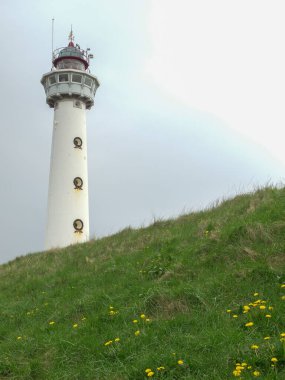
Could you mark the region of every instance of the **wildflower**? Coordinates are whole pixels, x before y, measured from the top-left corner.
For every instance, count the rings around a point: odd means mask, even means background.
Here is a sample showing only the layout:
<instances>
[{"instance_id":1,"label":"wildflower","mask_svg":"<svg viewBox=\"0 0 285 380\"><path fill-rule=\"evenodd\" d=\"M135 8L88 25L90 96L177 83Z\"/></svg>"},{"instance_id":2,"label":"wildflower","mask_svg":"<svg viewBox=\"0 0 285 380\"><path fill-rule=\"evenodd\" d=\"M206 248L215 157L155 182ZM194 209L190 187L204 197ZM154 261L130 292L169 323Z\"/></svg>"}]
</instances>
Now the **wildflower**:
<instances>
[{"instance_id":1,"label":"wildflower","mask_svg":"<svg viewBox=\"0 0 285 380\"><path fill-rule=\"evenodd\" d=\"M271 318L271 315L270 314L266 314L265 317L267 318Z\"/></svg>"},{"instance_id":2,"label":"wildflower","mask_svg":"<svg viewBox=\"0 0 285 380\"><path fill-rule=\"evenodd\" d=\"M184 364L183 360L179 359L181 360L178 360L177 362L179 365L183 365Z\"/></svg>"},{"instance_id":3,"label":"wildflower","mask_svg":"<svg viewBox=\"0 0 285 380\"><path fill-rule=\"evenodd\" d=\"M113 306L109 306L110 311L111 310L115 308Z\"/></svg>"},{"instance_id":4,"label":"wildflower","mask_svg":"<svg viewBox=\"0 0 285 380\"><path fill-rule=\"evenodd\" d=\"M273 307L271 306L268 307L269 310L273 310Z\"/></svg>"},{"instance_id":5,"label":"wildflower","mask_svg":"<svg viewBox=\"0 0 285 380\"><path fill-rule=\"evenodd\" d=\"M281 288L285 288L285 284L283 284L282 283Z\"/></svg>"},{"instance_id":6,"label":"wildflower","mask_svg":"<svg viewBox=\"0 0 285 380\"><path fill-rule=\"evenodd\" d=\"M285 333L281 333L280 335L281 337L285 337Z\"/></svg>"},{"instance_id":7,"label":"wildflower","mask_svg":"<svg viewBox=\"0 0 285 380\"><path fill-rule=\"evenodd\" d=\"M263 310L266 309L266 306L262 305L258 307L261 309L259 310Z\"/></svg>"},{"instance_id":8,"label":"wildflower","mask_svg":"<svg viewBox=\"0 0 285 380\"><path fill-rule=\"evenodd\" d=\"M140 317L141 319L145 319L146 318L145 314L141 314Z\"/></svg>"},{"instance_id":9,"label":"wildflower","mask_svg":"<svg viewBox=\"0 0 285 380\"><path fill-rule=\"evenodd\" d=\"M252 294L255 296L258 296L260 294L256 292L257 293Z\"/></svg>"},{"instance_id":10,"label":"wildflower","mask_svg":"<svg viewBox=\"0 0 285 380\"><path fill-rule=\"evenodd\" d=\"M152 371L148 372L147 375L148 377L152 377L154 374L154 372Z\"/></svg>"},{"instance_id":11,"label":"wildflower","mask_svg":"<svg viewBox=\"0 0 285 380\"><path fill-rule=\"evenodd\" d=\"M227 309L226 311L227 313L231 313L232 310L231 309Z\"/></svg>"},{"instance_id":12,"label":"wildflower","mask_svg":"<svg viewBox=\"0 0 285 380\"><path fill-rule=\"evenodd\" d=\"M148 373L152 371L152 369L148 368L145 370L145 373Z\"/></svg>"},{"instance_id":13,"label":"wildflower","mask_svg":"<svg viewBox=\"0 0 285 380\"><path fill-rule=\"evenodd\" d=\"M135 334L134 332L135 336L141 335L140 334L140 330L136 330L138 331L135 331Z\"/></svg>"},{"instance_id":14,"label":"wildflower","mask_svg":"<svg viewBox=\"0 0 285 380\"><path fill-rule=\"evenodd\" d=\"M264 340L269 340L270 338L270 336L266 336L265 338L264 336Z\"/></svg>"},{"instance_id":15,"label":"wildflower","mask_svg":"<svg viewBox=\"0 0 285 380\"><path fill-rule=\"evenodd\" d=\"M281 300L285 300L285 296L283 296L282 295Z\"/></svg>"},{"instance_id":16,"label":"wildflower","mask_svg":"<svg viewBox=\"0 0 285 380\"><path fill-rule=\"evenodd\" d=\"M239 315L235 314L234 313L233 318L238 318L238 316Z\"/></svg>"},{"instance_id":17,"label":"wildflower","mask_svg":"<svg viewBox=\"0 0 285 380\"><path fill-rule=\"evenodd\" d=\"M233 376L238 377L241 375L241 371L235 370L233 372Z\"/></svg>"},{"instance_id":18,"label":"wildflower","mask_svg":"<svg viewBox=\"0 0 285 380\"><path fill-rule=\"evenodd\" d=\"M107 346L113 343L113 342L114 341L110 340L104 343L106 344L103 345Z\"/></svg>"},{"instance_id":19,"label":"wildflower","mask_svg":"<svg viewBox=\"0 0 285 380\"><path fill-rule=\"evenodd\" d=\"M109 313L109 315L115 315L117 313L113 310L110 310Z\"/></svg>"},{"instance_id":20,"label":"wildflower","mask_svg":"<svg viewBox=\"0 0 285 380\"><path fill-rule=\"evenodd\" d=\"M146 322L150 322L151 320L148 318L145 319Z\"/></svg>"},{"instance_id":21,"label":"wildflower","mask_svg":"<svg viewBox=\"0 0 285 380\"><path fill-rule=\"evenodd\" d=\"M278 360L276 357L272 357L274 358L271 358L271 362L275 363L279 361Z\"/></svg>"},{"instance_id":22,"label":"wildflower","mask_svg":"<svg viewBox=\"0 0 285 380\"><path fill-rule=\"evenodd\" d=\"M82 321L86 320L86 317L82 317L81 321L82 319Z\"/></svg>"},{"instance_id":23,"label":"wildflower","mask_svg":"<svg viewBox=\"0 0 285 380\"><path fill-rule=\"evenodd\" d=\"M250 309L251 308L247 305L244 305L243 307L244 311L249 311Z\"/></svg>"},{"instance_id":24,"label":"wildflower","mask_svg":"<svg viewBox=\"0 0 285 380\"><path fill-rule=\"evenodd\" d=\"M254 323L253 322L249 322L245 324L246 327L250 327L254 325Z\"/></svg>"},{"instance_id":25,"label":"wildflower","mask_svg":"<svg viewBox=\"0 0 285 380\"><path fill-rule=\"evenodd\" d=\"M161 366L156 369L159 371L164 370L166 368L162 366Z\"/></svg>"},{"instance_id":26,"label":"wildflower","mask_svg":"<svg viewBox=\"0 0 285 380\"><path fill-rule=\"evenodd\" d=\"M54 321L50 321L49 324L50 325L54 325L56 323Z\"/></svg>"},{"instance_id":27,"label":"wildflower","mask_svg":"<svg viewBox=\"0 0 285 380\"><path fill-rule=\"evenodd\" d=\"M139 320L135 319L134 318L133 323L138 323L138 321Z\"/></svg>"},{"instance_id":28,"label":"wildflower","mask_svg":"<svg viewBox=\"0 0 285 380\"><path fill-rule=\"evenodd\" d=\"M118 342L120 341L120 338L114 338L116 339L113 341Z\"/></svg>"},{"instance_id":29,"label":"wildflower","mask_svg":"<svg viewBox=\"0 0 285 380\"><path fill-rule=\"evenodd\" d=\"M253 372L253 376L258 377L260 376L260 372L256 370Z\"/></svg>"},{"instance_id":30,"label":"wildflower","mask_svg":"<svg viewBox=\"0 0 285 380\"><path fill-rule=\"evenodd\" d=\"M19 336L18 335L17 340L21 340L22 338L23 337Z\"/></svg>"},{"instance_id":31,"label":"wildflower","mask_svg":"<svg viewBox=\"0 0 285 380\"><path fill-rule=\"evenodd\" d=\"M254 349L255 350L259 348L259 346L254 344L252 346L251 344L251 349Z\"/></svg>"},{"instance_id":32,"label":"wildflower","mask_svg":"<svg viewBox=\"0 0 285 380\"><path fill-rule=\"evenodd\" d=\"M78 324L76 322L74 325L73 323L73 328L77 328L78 326Z\"/></svg>"}]
</instances>

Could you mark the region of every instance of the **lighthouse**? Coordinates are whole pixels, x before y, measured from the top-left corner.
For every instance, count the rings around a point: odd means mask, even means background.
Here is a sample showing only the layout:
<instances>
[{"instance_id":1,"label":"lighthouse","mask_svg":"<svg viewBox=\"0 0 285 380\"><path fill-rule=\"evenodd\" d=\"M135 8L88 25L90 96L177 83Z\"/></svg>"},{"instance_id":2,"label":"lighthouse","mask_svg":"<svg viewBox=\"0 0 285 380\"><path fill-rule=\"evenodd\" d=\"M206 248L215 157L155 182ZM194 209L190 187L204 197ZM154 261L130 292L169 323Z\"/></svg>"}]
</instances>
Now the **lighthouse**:
<instances>
[{"instance_id":1,"label":"lighthouse","mask_svg":"<svg viewBox=\"0 0 285 380\"><path fill-rule=\"evenodd\" d=\"M74 36L71 30L68 46L57 49L53 52L51 71L43 75L41 81L46 94L46 101L50 108L54 108L53 129L49 182L46 238L44 247L48 249L67 246L73 244L89 241L89 212L88 189L87 154L86 111L92 108L96 91L99 86L97 78L91 74L89 68L90 58L93 58L90 49L82 50L79 45L74 43Z\"/></svg>"}]
</instances>

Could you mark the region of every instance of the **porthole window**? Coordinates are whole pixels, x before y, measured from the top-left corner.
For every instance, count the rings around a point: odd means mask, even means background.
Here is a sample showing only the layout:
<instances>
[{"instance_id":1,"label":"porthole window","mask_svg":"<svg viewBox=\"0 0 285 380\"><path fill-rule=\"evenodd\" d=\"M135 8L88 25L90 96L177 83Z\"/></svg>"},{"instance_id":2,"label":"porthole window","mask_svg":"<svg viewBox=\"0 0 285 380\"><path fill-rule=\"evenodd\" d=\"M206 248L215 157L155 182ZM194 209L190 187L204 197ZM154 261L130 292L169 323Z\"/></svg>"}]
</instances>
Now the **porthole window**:
<instances>
[{"instance_id":1,"label":"porthole window","mask_svg":"<svg viewBox=\"0 0 285 380\"><path fill-rule=\"evenodd\" d=\"M81 83L82 81L82 76L78 74L72 74L72 82Z\"/></svg>"},{"instance_id":2,"label":"porthole window","mask_svg":"<svg viewBox=\"0 0 285 380\"><path fill-rule=\"evenodd\" d=\"M59 82L68 82L68 74L59 74L58 78L59 76Z\"/></svg>"},{"instance_id":3,"label":"porthole window","mask_svg":"<svg viewBox=\"0 0 285 380\"><path fill-rule=\"evenodd\" d=\"M79 137L75 137L73 141L75 149L76 148L77 148L81 149L82 147L82 139Z\"/></svg>"},{"instance_id":4,"label":"porthole window","mask_svg":"<svg viewBox=\"0 0 285 380\"><path fill-rule=\"evenodd\" d=\"M49 84L51 85L56 83L56 79L55 75L51 76L49 78Z\"/></svg>"},{"instance_id":5,"label":"porthole window","mask_svg":"<svg viewBox=\"0 0 285 380\"><path fill-rule=\"evenodd\" d=\"M92 81L89 77L85 77L85 82L86 86L91 87L92 85Z\"/></svg>"},{"instance_id":6,"label":"porthole window","mask_svg":"<svg viewBox=\"0 0 285 380\"><path fill-rule=\"evenodd\" d=\"M73 226L75 230L75 232L77 232L82 233L84 224L83 225L83 221L81 219L77 219L73 222Z\"/></svg>"},{"instance_id":7,"label":"porthole window","mask_svg":"<svg viewBox=\"0 0 285 380\"><path fill-rule=\"evenodd\" d=\"M74 177L73 183L75 187L75 189L80 190L82 190L83 182L82 178L78 177L76 177L75 179Z\"/></svg>"}]
</instances>

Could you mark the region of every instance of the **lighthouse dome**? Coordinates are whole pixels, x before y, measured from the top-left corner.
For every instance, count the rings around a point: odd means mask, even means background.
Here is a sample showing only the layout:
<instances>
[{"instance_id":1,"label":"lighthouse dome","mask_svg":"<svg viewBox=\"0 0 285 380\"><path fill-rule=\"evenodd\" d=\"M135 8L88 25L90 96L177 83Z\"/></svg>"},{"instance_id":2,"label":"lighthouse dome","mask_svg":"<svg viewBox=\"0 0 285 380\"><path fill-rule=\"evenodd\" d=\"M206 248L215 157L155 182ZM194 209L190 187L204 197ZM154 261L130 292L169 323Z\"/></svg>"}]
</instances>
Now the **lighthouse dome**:
<instances>
[{"instance_id":1,"label":"lighthouse dome","mask_svg":"<svg viewBox=\"0 0 285 380\"><path fill-rule=\"evenodd\" d=\"M74 46L74 43L71 41L68 46L61 49L57 52L53 61L54 66L58 69L68 69L85 70L87 69L89 65L87 59L86 53L82 50L80 48L78 45Z\"/></svg>"}]
</instances>

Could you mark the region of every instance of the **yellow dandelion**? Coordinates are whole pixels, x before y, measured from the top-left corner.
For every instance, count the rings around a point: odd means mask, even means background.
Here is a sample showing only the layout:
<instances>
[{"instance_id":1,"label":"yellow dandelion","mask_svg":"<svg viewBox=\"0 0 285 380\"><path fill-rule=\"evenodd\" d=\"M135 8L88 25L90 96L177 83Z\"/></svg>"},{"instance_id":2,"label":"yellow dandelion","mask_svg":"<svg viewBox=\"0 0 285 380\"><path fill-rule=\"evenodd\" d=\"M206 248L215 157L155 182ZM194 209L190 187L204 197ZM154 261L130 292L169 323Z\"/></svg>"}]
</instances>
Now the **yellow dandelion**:
<instances>
[{"instance_id":1,"label":"yellow dandelion","mask_svg":"<svg viewBox=\"0 0 285 380\"><path fill-rule=\"evenodd\" d=\"M285 288L285 284L283 284L282 283L281 288Z\"/></svg>"},{"instance_id":2,"label":"yellow dandelion","mask_svg":"<svg viewBox=\"0 0 285 380\"><path fill-rule=\"evenodd\" d=\"M237 365L236 368L237 371L241 371L244 370L244 367L240 365Z\"/></svg>"},{"instance_id":3,"label":"yellow dandelion","mask_svg":"<svg viewBox=\"0 0 285 380\"><path fill-rule=\"evenodd\" d=\"M18 336L17 339L17 340L21 340L22 338L22 336Z\"/></svg>"},{"instance_id":4,"label":"yellow dandelion","mask_svg":"<svg viewBox=\"0 0 285 380\"><path fill-rule=\"evenodd\" d=\"M78 326L78 324L76 322L74 325L73 323L73 328L77 328Z\"/></svg>"},{"instance_id":5,"label":"yellow dandelion","mask_svg":"<svg viewBox=\"0 0 285 380\"><path fill-rule=\"evenodd\" d=\"M260 372L256 370L253 372L253 376L258 377L260 376Z\"/></svg>"},{"instance_id":6,"label":"yellow dandelion","mask_svg":"<svg viewBox=\"0 0 285 380\"><path fill-rule=\"evenodd\" d=\"M120 338L115 338L115 342L119 342L120 340Z\"/></svg>"},{"instance_id":7,"label":"yellow dandelion","mask_svg":"<svg viewBox=\"0 0 285 380\"><path fill-rule=\"evenodd\" d=\"M136 336L140 335L140 330L136 330L138 331L135 331L134 335Z\"/></svg>"},{"instance_id":8,"label":"yellow dandelion","mask_svg":"<svg viewBox=\"0 0 285 380\"><path fill-rule=\"evenodd\" d=\"M154 374L154 372L152 371L148 372L147 375L148 377L152 377Z\"/></svg>"},{"instance_id":9,"label":"yellow dandelion","mask_svg":"<svg viewBox=\"0 0 285 380\"><path fill-rule=\"evenodd\" d=\"M179 359L181 360L178 360L177 362L179 365L183 365L184 364L183 360Z\"/></svg>"},{"instance_id":10,"label":"yellow dandelion","mask_svg":"<svg viewBox=\"0 0 285 380\"><path fill-rule=\"evenodd\" d=\"M273 310L274 308L271 306L268 307L269 310Z\"/></svg>"},{"instance_id":11,"label":"yellow dandelion","mask_svg":"<svg viewBox=\"0 0 285 380\"><path fill-rule=\"evenodd\" d=\"M257 296L260 294L257 292L256 292L252 295Z\"/></svg>"},{"instance_id":12,"label":"yellow dandelion","mask_svg":"<svg viewBox=\"0 0 285 380\"><path fill-rule=\"evenodd\" d=\"M285 300L285 296L283 296L282 295L281 300Z\"/></svg>"},{"instance_id":13,"label":"yellow dandelion","mask_svg":"<svg viewBox=\"0 0 285 380\"><path fill-rule=\"evenodd\" d=\"M139 320L135 319L134 318L133 323L138 323L138 321Z\"/></svg>"},{"instance_id":14,"label":"yellow dandelion","mask_svg":"<svg viewBox=\"0 0 285 380\"><path fill-rule=\"evenodd\" d=\"M271 358L271 362L275 363L279 361L278 360L276 357L272 357L274 358Z\"/></svg>"},{"instance_id":15,"label":"yellow dandelion","mask_svg":"<svg viewBox=\"0 0 285 380\"><path fill-rule=\"evenodd\" d=\"M227 313L231 313L232 310L231 309L227 309L226 311Z\"/></svg>"},{"instance_id":16,"label":"yellow dandelion","mask_svg":"<svg viewBox=\"0 0 285 380\"><path fill-rule=\"evenodd\" d=\"M86 317L82 317L81 319L82 321L86 320Z\"/></svg>"},{"instance_id":17,"label":"yellow dandelion","mask_svg":"<svg viewBox=\"0 0 285 380\"><path fill-rule=\"evenodd\" d=\"M273 317L269 314L266 314L265 316L266 318L270 318Z\"/></svg>"},{"instance_id":18,"label":"yellow dandelion","mask_svg":"<svg viewBox=\"0 0 285 380\"><path fill-rule=\"evenodd\" d=\"M152 371L152 369L148 368L145 370L145 373L148 373Z\"/></svg>"},{"instance_id":19,"label":"yellow dandelion","mask_svg":"<svg viewBox=\"0 0 285 380\"><path fill-rule=\"evenodd\" d=\"M253 322L249 322L245 324L246 327L250 327L254 325L254 323Z\"/></svg>"},{"instance_id":20,"label":"yellow dandelion","mask_svg":"<svg viewBox=\"0 0 285 380\"><path fill-rule=\"evenodd\" d=\"M54 325L55 323L55 321L51 321L50 320L49 325Z\"/></svg>"},{"instance_id":21,"label":"yellow dandelion","mask_svg":"<svg viewBox=\"0 0 285 380\"><path fill-rule=\"evenodd\" d=\"M266 306L262 305L258 307L261 309L259 310L263 310L266 309Z\"/></svg>"},{"instance_id":22,"label":"yellow dandelion","mask_svg":"<svg viewBox=\"0 0 285 380\"><path fill-rule=\"evenodd\" d=\"M231 317L236 318L238 318L238 316L239 315L235 314Z\"/></svg>"},{"instance_id":23,"label":"yellow dandelion","mask_svg":"<svg viewBox=\"0 0 285 380\"><path fill-rule=\"evenodd\" d=\"M269 340L270 338L270 336L266 336L265 338L264 336L264 340Z\"/></svg>"},{"instance_id":24,"label":"yellow dandelion","mask_svg":"<svg viewBox=\"0 0 285 380\"><path fill-rule=\"evenodd\" d=\"M146 322L150 322L152 320L148 318L145 319Z\"/></svg>"},{"instance_id":25,"label":"yellow dandelion","mask_svg":"<svg viewBox=\"0 0 285 380\"><path fill-rule=\"evenodd\" d=\"M103 344L106 346L108 346L114 342L111 340L108 341Z\"/></svg>"},{"instance_id":26,"label":"yellow dandelion","mask_svg":"<svg viewBox=\"0 0 285 380\"><path fill-rule=\"evenodd\" d=\"M241 363L242 368L243 367L246 367L248 365L246 364L248 363L245 362Z\"/></svg>"},{"instance_id":27,"label":"yellow dandelion","mask_svg":"<svg viewBox=\"0 0 285 380\"><path fill-rule=\"evenodd\" d=\"M243 307L244 311L249 311L250 309L251 308L247 305L244 305Z\"/></svg>"},{"instance_id":28,"label":"yellow dandelion","mask_svg":"<svg viewBox=\"0 0 285 380\"><path fill-rule=\"evenodd\" d=\"M252 369L252 366L249 366L246 368L251 369Z\"/></svg>"},{"instance_id":29,"label":"yellow dandelion","mask_svg":"<svg viewBox=\"0 0 285 380\"><path fill-rule=\"evenodd\" d=\"M145 319L146 318L145 314L141 314L140 317L141 319Z\"/></svg>"},{"instance_id":30,"label":"yellow dandelion","mask_svg":"<svg viewBox=\"0 0 285 380\"><path fill-rule=\"evenodd\" d=\"M259 346L254 344L252 346L251 344L251 349L254 349L255 350L259 348Z\"/></svg>"},{"instance_id":31,"label":"yellow dandelion","mask_svg":"<svg viewBox=\"0 0 285 380\"><path fill-rule=\"evenodd\" d=\"M159 371L164 370L166 368L162 366L161 366L156 369Z\"/></svg>"},{"instance_id":32,"label":"yellow dandelion","mask_svg":"<svg viewBox=\"0 0 285 380\"><path fill-rule=\"evenodd\" d=\"M115 308L113 306L109 306L110 311L111 310Z\"/></svg>"},{"instance_id":33,"label":"yellow dandelion","mask_svg":"<svg viewBox=\"0 0 285 380\"><path fill-rule=\"evenodd\" d=\"M233 376L238 377L241 375L241 371L235 370L231 373L233 373Z\"/></svg>"}]
</instances>

